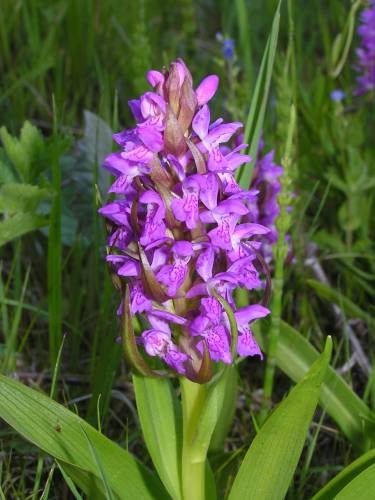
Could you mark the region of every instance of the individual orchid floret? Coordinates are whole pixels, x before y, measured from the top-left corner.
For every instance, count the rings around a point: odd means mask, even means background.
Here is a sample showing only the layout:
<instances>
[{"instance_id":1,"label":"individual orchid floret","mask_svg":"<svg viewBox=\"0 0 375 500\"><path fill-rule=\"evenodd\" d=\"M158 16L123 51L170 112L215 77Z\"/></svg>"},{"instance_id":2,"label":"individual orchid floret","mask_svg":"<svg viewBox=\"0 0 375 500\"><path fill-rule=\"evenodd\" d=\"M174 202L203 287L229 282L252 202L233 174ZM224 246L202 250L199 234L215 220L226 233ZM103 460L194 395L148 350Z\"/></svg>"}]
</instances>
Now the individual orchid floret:
<instances>
[{"instance_id":1,"label":"individual orchid floret","mask_svg":"<svg viewBox=\"0 0 375 500\"><path fill-rule=\"evenodd\" d=\"M361 23L357 31L361 39L360 46L356 51L357 59L356 69L360 73L357 79L357 88L355 92L358 96L375 90L375 0L369 0L369 7L363 10L360 17Z\"/></svg>"},{"instance_id":2,"label":"individual orchid floret","mask_svg":"<svg viewBox=\"0 0 375 500\"><path fill-rule=\"evenodd\" d=\"M216 92L219 80L215 75L208 76L194 89L192 77L184 62L179 59L161 72L152 70L146 77L153 89L128 103L137 124L135 128L117 133L113 137L122 150L108 155L103 164L116 178L109 190L112 199L98 211L107 219L108 239L107 261L111 268L114 282L123 295L119 311L124 318L124 349L135 368L148 375L161 374L149 366L145 359L157 358L171 371L203 384L212 377L212 362L232 363L234 356L263 356L248 324L270 312L264 305L256 304L237 310L234 298L236 289L263 289L262 264L259 258L260 239L269 235L270 229L258 220L257 201L261 179L255 189L243 190L235 181L235 171L251 160L241 151L247 146L239 143L234 149L226 145L242 129L240 122L226 123L220 118L212 122L208 103ZM136 336L130 319L137 315L145 329ZM238 341L230 326L234 320L238 322Z\"/></svg>"}]
</instances>

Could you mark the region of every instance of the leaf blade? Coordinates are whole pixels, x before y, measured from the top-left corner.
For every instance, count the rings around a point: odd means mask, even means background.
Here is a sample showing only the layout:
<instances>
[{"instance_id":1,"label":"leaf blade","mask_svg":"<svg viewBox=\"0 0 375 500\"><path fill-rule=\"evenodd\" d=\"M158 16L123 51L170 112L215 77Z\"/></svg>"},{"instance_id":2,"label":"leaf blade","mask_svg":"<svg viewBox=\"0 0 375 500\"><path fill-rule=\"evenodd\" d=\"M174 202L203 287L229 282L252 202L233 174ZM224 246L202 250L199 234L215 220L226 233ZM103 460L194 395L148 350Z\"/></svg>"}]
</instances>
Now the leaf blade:
<instances>
[{"instance_id":1,"label":"leaf blade","mask_svg":"<svg viewBox=\"0 0 375 500\"><path fill-rule=\"evenodd\" d=\"M332 339L328 337L324 351L305 376L292 390L288 396L276 409L266 421L252 443L241 465L229 495L229 500L239 500L247 497L250 490L252 500L282 500L286 493L299 459L311 420L318 402L320 389L330 359L332 348ZM266 469L268 474L263 474Z\"/></svg>"},{"instance_id":2,"label":"leaf blade","mask_svg":"<svg viewBox=\"0 0 375 500\"><path fill-rule=\"evenodd\" d=\"M374 444L372 436L374 432L373 415L368 407L351 389L332 367L329 367L321 390L320 402L327 412L336 422L343 432L356 448L366 450ZM298 383L318 356L318 352L301 334L290 325L281 320L280 327L280 334L276 356L276 360L278 367L294 381ZM257 334L257 339L262 349L267 353L267 348L264 336L259 331L256 322L253 327Z\"/></svg>"},{"instance_id":3,"label":"leaf blade","mask_svg":"<svg viewBox=\"0 0 375 500\"><path fill-rule=\"evenodd\" d=\"M147 377L139 375L133 375L133 382L138 412L144 438L150 455L161 480L172 497L177 499L181 499L181 461L182 439L182 421L180 404L175 395L170 380L163 378Z\"/></svg>"},{"instance_id":4,"label":"leaf blade","mask_svg":"<svg viewBox=\"0 0 375 500\"><path fill-rule=\"evenodd\" d=\"M28 440L58 460L80 469L86 473L98 477L97 466L87 445L86 439L82 429L86 432L98 453L111 488L119 499L154 499L165 496L166 492L152 474L130 454L101 434L79 417L51 399L40 393L0 374L0 416L10 425Z\"/></svg>"}]
</instances>

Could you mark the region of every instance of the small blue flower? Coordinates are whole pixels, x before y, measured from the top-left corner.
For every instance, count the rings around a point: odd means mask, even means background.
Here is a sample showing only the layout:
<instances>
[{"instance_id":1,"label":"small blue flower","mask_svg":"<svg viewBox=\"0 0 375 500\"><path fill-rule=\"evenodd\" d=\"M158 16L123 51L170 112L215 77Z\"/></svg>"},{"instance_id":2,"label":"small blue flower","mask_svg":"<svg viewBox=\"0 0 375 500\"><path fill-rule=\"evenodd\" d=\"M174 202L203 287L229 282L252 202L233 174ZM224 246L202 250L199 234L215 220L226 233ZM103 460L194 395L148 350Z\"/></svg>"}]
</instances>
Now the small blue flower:
<instances>
[{"instance_id":1,"label":"small blue flower","mask_svg":"<svg viewBox=\"0 0 375 500\"><path fill-rule=\"evenodd\" d=\"M340 102L345 98L346 94L346 93L339 89L335 89L330 93L330 97L332 101L336 102Z\"/></svg>"},{"instance_id":2,"label":"small blue flower","mask_svg":"<svg viewBox=\"0 0 375 500\"><path fill-rule=\"evenodd\" d=\"M224 58L228 60L232 60L234 56L235 43L233 39L227 38L226 37L223 41L223 52Z\"/></svg>"}]
</instances>

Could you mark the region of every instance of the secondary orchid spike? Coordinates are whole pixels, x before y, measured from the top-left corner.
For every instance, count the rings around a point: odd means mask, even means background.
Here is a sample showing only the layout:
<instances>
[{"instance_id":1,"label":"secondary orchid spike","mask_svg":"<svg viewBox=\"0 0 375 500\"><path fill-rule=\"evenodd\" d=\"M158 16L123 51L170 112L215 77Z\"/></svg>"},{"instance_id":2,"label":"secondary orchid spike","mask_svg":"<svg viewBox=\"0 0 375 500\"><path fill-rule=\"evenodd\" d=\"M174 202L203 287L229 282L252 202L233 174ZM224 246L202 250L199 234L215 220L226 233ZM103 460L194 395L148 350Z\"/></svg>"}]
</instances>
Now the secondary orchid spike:
<instances>
[{"instance_id":1,"label":"secondary orchid spike","mask_svg":"<svg viewBox=\"0 0 375 500\"><path fill-rule=\"evenodd\" d=\"M281 190L280 178L283 173L283 168L274 162L274 151L263 154L264 144L261 142L258 150L258 154L251 186L259 191L257 199L257 222L267 227L271 230L262 237L261 253L268 264L273 258L272 246L276 243L278 237L278 233L275 226L275 222L280 213L280 209L277 198Z\"/></svg>"},{"instance_id":2,"label":"secondary orchid spike","mask_svg":"<svg viewBox=\"0 0 375 500\"><path fill-rule=\"evenodd\" d=\"M355 92L358 95L364 94L375 90L375 0L370 0L368 8L364 9L361 14L361 23L358 29L358 33L361 39L360 47L356 50L357 60L356 69L360 74L357 78L357 88Z\"/></svg>"},{"instance_id":3,"label":"secondary orchid spike","mask_svg":"<svg viewBox=\"0 0 375 500\"><path fill-rule=\"evenodd\" d=\"M107 260L128 294L125 306L123 297L118 314L141 315L148 325L137 337L129 326L127 330L132 349L130 357L140 360L134 349L140 348L146 356L159 358L174 372L198 382L206 382L212 374L211 361L232 363L232 345L240 356L263 356L251 332L250 323L270 313L264 305L253 304L241 309L236 308L232 293L239 287L251 290L263 287L258 271L259 239L271 231L258 221L257 203L258 189L242 190L233 176L237 168L250 161L250 156L241 153L247 145L240 144L233 148L225 146L242 128L242 123L224 123L221 118L212 121L208 103L216 92L219 80L215 75L208 76L194 89L192 76L182 59L177 59L168 70L148 72L147 79L153 90L128 103L136 121L136 128L115 134L114 139L122 150L108 155L103 164L116 178L109 190L113 198L98 211L108 220L109 231ZM232 344L230 322L224 304L231 308L238 326L238 340ZM217 294L226 302L216 300Z\"/></svg>"}]
</instances>

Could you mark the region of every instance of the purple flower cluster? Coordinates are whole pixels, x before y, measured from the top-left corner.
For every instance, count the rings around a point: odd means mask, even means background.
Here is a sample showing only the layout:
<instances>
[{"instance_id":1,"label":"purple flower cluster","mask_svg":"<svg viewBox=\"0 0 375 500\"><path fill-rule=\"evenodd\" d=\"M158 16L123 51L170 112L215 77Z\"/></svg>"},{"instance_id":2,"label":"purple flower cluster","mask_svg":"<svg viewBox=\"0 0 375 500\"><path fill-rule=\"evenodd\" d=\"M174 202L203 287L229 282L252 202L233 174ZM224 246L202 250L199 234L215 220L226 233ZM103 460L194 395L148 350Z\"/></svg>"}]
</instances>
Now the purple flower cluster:
<instances>
[{"instance_id":1,"label":"purple flower cluster","mask_svg":"<svg viewBox=\"0 0 375 500\"><path fill-rule=\"evenodd\" d=\"M257 199L257 206L256 221L261 224L269 228L269 232L261 237L262 244L261 249L262 254L268 264L272 260L273 254L272 248L273 244L277 242L278 237L278 233L275 226L275 222L280 212L280 210L277 198L281 190L281 184L279 179L283 172L283 168L274 162L274 152L273 150L263 155L262 153L264 146L261 141L258 151L258 155L254 171L251 187L259 192Z\"/></svg>"},{"instance_id":2,"label":"purple flower cluster","mask_svg":"<svg viewBox=\"0 0 375 500\"><path fill-rule=\"evenodd\" d=\"M359 95L364 94L375 89L375 0L369 0L369 7L361 12L361 24L358 29L358 33L361 39L361 47L356 50L358 62L357 63L357 70L362 73L357 78L357 85L356 94Z\"/></svg>"},{"instance_id":3,"label":"purple flower cluster","mask_svg":"<svg viewBox=\"0 0 375 500\"><path fill-rule=\"evenodd\" d=\"M175 371L197 381L205 359L232 363L233 347L229 319L221 302L216 297L223 298L232 309L238 328L237 353L242 356L262 355L250 329L249 323L268 314L270 310L258 304L236 309L232 293L239 287L251 290L261 287L262 283L257 267L257 257L260 246L259 238L270 233L269 229L258 221L257 198L261 180L251 190L242 190L233 176L237 168L250 161L250 156L240 153L247 145L241 144L232 149L224 146L242 127L241 122L226 123L220 118L212 122L208 102L216 92L219 81L216 75L207 76L194 91L191 74L180 58L163 72L149 71L147 78L153 90L128 103L137 123L136 128L115 134L114 139L121 148L120 152L109 154L103 166L117 178L109 190L116 197L98 211L108 220L110 252L106 259L127 284L130 295L130 315L142 314L150 326L135 340L149 356L157 356ZM262 216L267 223L267 211Z\"/></svg>"}]
</instances>

